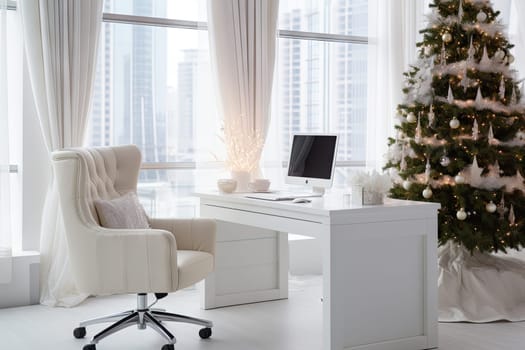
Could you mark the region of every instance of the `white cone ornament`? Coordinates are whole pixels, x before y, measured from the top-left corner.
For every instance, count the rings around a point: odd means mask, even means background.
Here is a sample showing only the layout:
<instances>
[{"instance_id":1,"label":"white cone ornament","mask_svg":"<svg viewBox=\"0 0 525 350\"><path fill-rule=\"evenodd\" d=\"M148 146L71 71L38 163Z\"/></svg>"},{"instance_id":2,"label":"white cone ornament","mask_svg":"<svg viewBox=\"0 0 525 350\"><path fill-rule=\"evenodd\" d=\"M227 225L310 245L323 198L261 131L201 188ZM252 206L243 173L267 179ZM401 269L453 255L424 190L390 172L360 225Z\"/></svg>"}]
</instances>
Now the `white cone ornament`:
<instances>
[{"instance_id":1,"label":"white cone ornament","mask_svg":"<svg viewBox=\"0 0 525 350\"><path fill-rule=\"evenodd\" d=\"M467 214L464 209L465 208L462 208L458 211L457 211L456 215L457 219L462 221L466 219L467 218Z\"/></svg>"}]
</instances>

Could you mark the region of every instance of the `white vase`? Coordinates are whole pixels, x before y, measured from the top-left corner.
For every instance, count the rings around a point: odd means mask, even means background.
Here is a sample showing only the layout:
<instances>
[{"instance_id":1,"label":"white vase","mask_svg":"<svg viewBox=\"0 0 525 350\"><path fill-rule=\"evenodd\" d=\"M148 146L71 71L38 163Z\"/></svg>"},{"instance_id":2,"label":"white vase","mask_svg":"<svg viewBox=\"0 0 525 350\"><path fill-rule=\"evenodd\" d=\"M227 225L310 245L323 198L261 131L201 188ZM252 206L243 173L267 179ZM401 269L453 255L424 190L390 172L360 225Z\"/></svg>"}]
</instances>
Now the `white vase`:
<instances>
[{"instance_id":1,"label":"white vase","mask_svg":"<svg viewBox=\"0 0 525 350\"><path fill-rule=\"evenodd\" d=\"M231 178L237 181L237 186L235 192L248 192L249 190L249 185L250 179L251 177L249 172L245 171L231 171Z\"/></svg>"}]
</instances>

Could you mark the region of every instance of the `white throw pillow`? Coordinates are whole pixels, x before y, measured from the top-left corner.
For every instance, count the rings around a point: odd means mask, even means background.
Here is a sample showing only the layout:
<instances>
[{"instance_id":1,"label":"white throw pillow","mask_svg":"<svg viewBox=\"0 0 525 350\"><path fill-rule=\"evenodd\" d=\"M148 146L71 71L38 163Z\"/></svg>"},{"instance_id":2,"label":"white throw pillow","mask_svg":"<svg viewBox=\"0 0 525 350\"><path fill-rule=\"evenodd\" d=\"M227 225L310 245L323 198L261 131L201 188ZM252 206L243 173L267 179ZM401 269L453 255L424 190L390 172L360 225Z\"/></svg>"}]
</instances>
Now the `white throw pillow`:
<instances>
[{"instance_id":1,"label":"white throw pillow","mask_svg":"<svg viewBox=\"0 0 525 350\"><path fill-rule=\"evenodd\" d=\"M129 192L122 196L109 200L95 200L94 203L99 219L101 226L108 228L123 229L145 229L149 228L149 224L147 216L144 209L140 203L137 196L134 192Z\"/></svg>"}]
</instances>

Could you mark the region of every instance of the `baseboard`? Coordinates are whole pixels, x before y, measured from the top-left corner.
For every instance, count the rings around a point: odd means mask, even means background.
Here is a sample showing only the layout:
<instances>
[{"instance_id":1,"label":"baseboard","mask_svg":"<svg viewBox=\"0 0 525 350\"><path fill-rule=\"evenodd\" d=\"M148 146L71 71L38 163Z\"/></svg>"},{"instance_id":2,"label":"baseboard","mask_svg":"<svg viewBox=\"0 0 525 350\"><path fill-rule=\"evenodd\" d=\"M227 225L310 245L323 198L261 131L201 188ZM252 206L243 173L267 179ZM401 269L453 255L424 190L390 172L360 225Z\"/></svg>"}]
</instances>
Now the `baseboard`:
<instances>
[{"instance_id":1,"label":"baseboard","mask_svg":"<svg viewBox=\"0 0 525 350\"><path fill-rule=\"evenodd\" d=\"M40 293L39 285L40 283L40 253L31 251L26 251L15 254L12 259L12 273L11 282L0 284L0 308L30 305L39 303Z\"/></svg>"}]
</instances>

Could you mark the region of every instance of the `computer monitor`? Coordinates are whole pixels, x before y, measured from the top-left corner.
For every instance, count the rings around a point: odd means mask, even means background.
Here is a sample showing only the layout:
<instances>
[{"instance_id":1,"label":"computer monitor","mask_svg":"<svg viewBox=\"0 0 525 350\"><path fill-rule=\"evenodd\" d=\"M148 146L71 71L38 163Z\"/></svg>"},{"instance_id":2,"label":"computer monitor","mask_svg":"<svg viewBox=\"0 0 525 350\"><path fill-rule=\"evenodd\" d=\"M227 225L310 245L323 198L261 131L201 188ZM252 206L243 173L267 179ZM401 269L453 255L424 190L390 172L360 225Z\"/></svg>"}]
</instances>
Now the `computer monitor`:
<instances>
[{"instance_id":1,"label":"computer monitor","mask_svg":"<svg viewBox=\"0 0 525 350\"><path fill-rule=\"evenodd\" d=\"M337 151L337 134L309 134L303 133L293 135L288 168L288 172L285 181L288 184L300 184L312 186L314 193L320 194L324 193L325 188L330 188L332 184Z\"/></svg>"}]
</instances>

